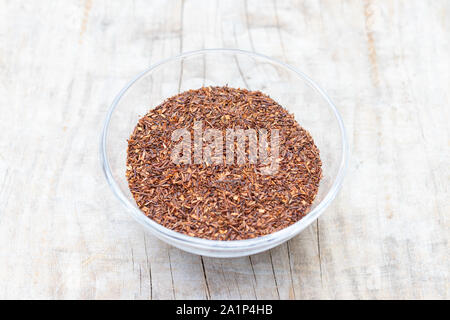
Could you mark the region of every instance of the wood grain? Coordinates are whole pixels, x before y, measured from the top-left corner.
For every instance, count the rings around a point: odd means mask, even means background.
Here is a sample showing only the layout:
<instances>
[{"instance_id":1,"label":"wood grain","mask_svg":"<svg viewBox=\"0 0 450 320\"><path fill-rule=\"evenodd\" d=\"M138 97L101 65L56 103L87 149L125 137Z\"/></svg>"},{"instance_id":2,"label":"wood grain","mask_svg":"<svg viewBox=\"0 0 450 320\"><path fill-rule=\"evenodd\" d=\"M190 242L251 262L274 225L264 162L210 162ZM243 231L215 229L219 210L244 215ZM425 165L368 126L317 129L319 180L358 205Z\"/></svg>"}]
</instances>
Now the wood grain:
<instances>
[{"instance_id":1,"label":"wood grain","mask_svg":"<svg viewBox=\"0 0 450 320\"><path fill-rule=\"evenodd\" d=\"M366 299L449 298L449 171L450 5L448 1L293 1L257 0L207 1L196 0L172 1L12 1L0 0L0 298L91 299L280 299ZM298 67L325 88L338 106L347 127L352 156L348 175L339 196L318 222L287 243L264 253L238 259L216 259L192 255L169 246L146 233L124 211L106 184L99 164L98 143L103 117L114 96L130 78L151 64L184 51L215 47L241 48L266 54Z\"/></svg>"}]
</instances>

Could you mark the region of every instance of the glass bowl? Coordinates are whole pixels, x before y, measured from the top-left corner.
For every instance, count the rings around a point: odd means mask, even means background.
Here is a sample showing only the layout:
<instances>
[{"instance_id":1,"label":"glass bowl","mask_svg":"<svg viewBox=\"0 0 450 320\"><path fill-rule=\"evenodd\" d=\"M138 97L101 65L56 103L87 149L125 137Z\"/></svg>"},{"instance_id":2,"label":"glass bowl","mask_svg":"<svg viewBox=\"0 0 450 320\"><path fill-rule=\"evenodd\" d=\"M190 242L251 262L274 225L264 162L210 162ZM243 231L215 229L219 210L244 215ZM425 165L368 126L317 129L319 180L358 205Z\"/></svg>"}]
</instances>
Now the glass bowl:
<instances>
[{"instance_id":1,"label":"glass bowl","mask_svg":"<svg viewBox=\"0 0 450 320\"><path fill-rule=\"evenodd\" d=\"M342 184L348 157L347 142L342 118L328 96L305 74L286 64L256 53L231 49L208 49L181 54L153 65L132 79L116 96L107 114L101 138L101 157L103 170L111 189L130 214L147 230L160 239L174 246L191 253L214 257L231 257L246 256L270 249L294 237L319 217L335 197ZM186 90L199 88L203 86L225 86L258 90L267 94L293 114L301 126L310 132L320 151L323 174L318 193L309 213L299 221L284 229L268 235L246 240L223 241L202 239L179 233L164 227L147 217L136 205L128 186L126 175L126 159L127 141L139 119L167 98Z\"/></svg>"}]
</instances>

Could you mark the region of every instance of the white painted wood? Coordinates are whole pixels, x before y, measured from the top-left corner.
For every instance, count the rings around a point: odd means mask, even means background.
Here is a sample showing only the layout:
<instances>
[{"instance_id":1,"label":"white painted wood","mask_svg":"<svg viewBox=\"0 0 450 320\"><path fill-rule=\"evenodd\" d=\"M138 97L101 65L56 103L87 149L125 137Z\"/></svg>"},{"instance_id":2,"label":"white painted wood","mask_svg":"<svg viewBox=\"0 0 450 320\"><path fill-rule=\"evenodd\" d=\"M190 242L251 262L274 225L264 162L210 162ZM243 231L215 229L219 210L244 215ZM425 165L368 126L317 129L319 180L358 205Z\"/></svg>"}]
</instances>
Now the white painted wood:
<instances>
[{"instance_id":1,"label":"white painted wood","mask_svg":"<svg viewBox=\"0 0 450 320\"><path fill-rule=\"evenodd\" d=\"M450 5L448 1L284 1L262 0L205 1L197 0L173 1L0 1L0 298L151 299L195 298L234 299L405 298L449 298L449 171ZM347 127L352 154L349 172L339 196L318 222L287 243L270 251L250 257L225 260L199 257L172 248L144 232L123 210L106 185L98 160L98 140L105 112L115 95L130 78L150 64L183 51L213 47L229 47L253 50L287 62L303 70L327 90L341 111Z\"/></svg>"}]
</instances>

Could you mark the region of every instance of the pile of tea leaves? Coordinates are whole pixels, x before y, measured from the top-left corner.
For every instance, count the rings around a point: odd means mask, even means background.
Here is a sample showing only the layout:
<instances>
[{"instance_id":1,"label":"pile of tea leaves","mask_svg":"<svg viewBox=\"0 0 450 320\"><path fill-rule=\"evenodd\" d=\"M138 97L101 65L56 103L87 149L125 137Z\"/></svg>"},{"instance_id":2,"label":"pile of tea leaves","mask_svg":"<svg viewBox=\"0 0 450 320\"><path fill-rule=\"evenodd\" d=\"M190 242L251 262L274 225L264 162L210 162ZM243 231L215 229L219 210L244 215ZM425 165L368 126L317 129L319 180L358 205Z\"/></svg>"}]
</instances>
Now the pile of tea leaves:
<instances>
[{"instance_id":1,"label":"pile of tea leaves","mask_svg":"<svg viewBox=\"0 0 450 320\"><path fill-rule=\"evenodd\" d=\"M287 227L298 221L308 213L317 193L322 173L319 151L309 133L299 125L289 112L268 96L260 92L226 87L205 87L180 93L168 99L150 111L139 120L128 142L126 175L130 190L138 206L149 218L170 229L194 237L217 240L232 240L247 239L267 235ZM268 162L250 161L249 152L256 142L248 138L244 147L246 163L238 163L237 139L231 144L236 147L233 161L227 161L227 149L225 145L227 130L252 129L258 134L258 154L274 155L273 141L278 141L278 154ZM201 159L212 140L204 137L209 128L223 134L224 149L209 148L210 152L221 155L208 162ZM192 139L191 148L183 161L174 161L179 152L180 140L173 141L173 133L184 128ZM267 144L262 144L261 133L267 132ZM278 140L274 139L274 131L278 131ZM184 135L183 142L188 136Z\"/></svg>"}]
</instances>

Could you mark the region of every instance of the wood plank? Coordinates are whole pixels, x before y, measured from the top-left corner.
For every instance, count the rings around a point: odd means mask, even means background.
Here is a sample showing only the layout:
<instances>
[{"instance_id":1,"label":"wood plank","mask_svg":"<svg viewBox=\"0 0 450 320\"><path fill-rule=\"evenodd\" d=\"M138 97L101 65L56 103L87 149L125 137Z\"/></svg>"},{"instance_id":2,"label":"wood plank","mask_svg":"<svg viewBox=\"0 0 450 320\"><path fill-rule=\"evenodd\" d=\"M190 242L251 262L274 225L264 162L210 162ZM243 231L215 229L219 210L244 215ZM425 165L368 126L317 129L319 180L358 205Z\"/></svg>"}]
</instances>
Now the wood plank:
<instances>
[{"instance_id":1,"label":"wood plank","mask_svg":"<svg viewBox=\"0 0 450 320\"><path fill-rule=\"evenodd\" d=\"M357 298L362 299L449 298L449 168L450 40L450 2L443 0L425 4L420 1L293 1L255 0L237 1L164 0L126 2L98 0L29 2L0 0L0 199L0 298L149 299L282 299ZM328 91L344 118L352 154L348 174L341 193L318 221L287 243L259 255L233 259L216 259L192 255L171 247L148 234L126 214L107 186L98 160L98 139L105 113L115 94L136 74L151 64L184 51L215 47L239 48L256 51L284 61L302 70Z\"/></svg>"}]
</instances>

